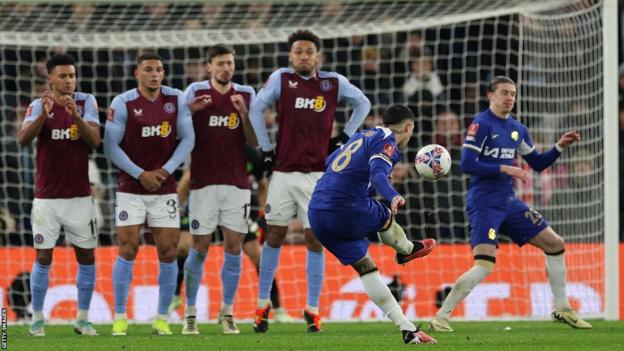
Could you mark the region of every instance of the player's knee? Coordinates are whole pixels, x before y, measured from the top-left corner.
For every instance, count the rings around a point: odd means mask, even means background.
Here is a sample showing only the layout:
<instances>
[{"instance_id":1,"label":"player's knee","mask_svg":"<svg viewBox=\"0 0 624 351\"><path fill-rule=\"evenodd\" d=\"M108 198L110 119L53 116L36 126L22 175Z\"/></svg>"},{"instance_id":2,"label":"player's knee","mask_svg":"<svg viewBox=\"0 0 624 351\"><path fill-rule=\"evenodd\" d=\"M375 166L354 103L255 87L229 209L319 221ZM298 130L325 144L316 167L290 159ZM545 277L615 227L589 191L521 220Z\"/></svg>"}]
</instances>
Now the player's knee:
<instances>
[{"instance_id":1,"label":"player's knee","mask_svg":"<svg viewBox=\"0 0 624 351\"><path fill-rule=\"evenodd\" d=\"M224 251L229 254L234 255L240 255L241 251L242 251L240 242L227 242L227 240L224 244Z\"/></svg>"},{"instance_id":2,"label":"player's knee","mask_svg":"<svg viewBox=\"0 0 624 351\"><path fill-rule=\"evenodd\" d=\"M177 252L176 247L172 246L167 246L163 247L159 247L157 251L158 251L158 253L159 261L169 263L174 261L177 257Z\"/></svg>"},{"instance_id":3,"label":"player's knee","mask_svg":"<svg viewBox=\"0 0 624 351\"><path fill-rule=\"evenodd\" d=\"M76 258L78 262L79 263L83 265L93 265L95 262L95 257L94 250L81 250L79 251L81 252L77 253Z\"/></svg>"},{"instance_id":4,"label":"player's knee","mask_svg":"<svg viewBox=\"0 0 624 351\"><path fill-rule=\"evenodd\" d=\"M119 255L126 260L132 261L135 259L138 252L139 245L135 243L129 242L125 242L124 244L120 243L119 250Z\"/></svg>"},{"instance_id":5,"label":"player's knee","mask_svg":"<svg viewBox=\"0 0 624 351\"><path fill-rule=\"evenodd\" d=\"M495 256L487 255L475 255L474 258L474 265L479 267L485 270L488 275L493 271L496 263L496 258Z\"/></svg>"},{"instance_id":6,"label":"player's knee","mask_svg":"<svg viewBox=\"0 0 624 351\"><path fill-rule=\"evenodd\" d=\"M360 260L352 264L352 266L356 271L359 275L361 277L367 274L378 271L378 269L373 261L368 257L365 257Z\"/></svg>"},{"instance_id":7,"label":"player's knee","mask_svg":"<svg viewBox=\"0 0 624 351\"><path fill-rule=\"evenodd\" d=\"M194 235L193 238L193 249L199 253L203 255L206 255L207 253L212 240L212 235Z\"/></svg>"},{"instance_id":8,"label":"player's knee","mask_svg":"<svg viewBox=\"0 0 624 351\"><path fill-rule=\"evenodd\" d=\"M47 266L51 265L52 261L52 252L44 251L39 251L38 249L36 256L36 262L43 266Z\"/></svg>"},{"instance_id":9,"label":"player's knee","mask_svg":"<svg viewBox=\"0 0 624 351\"><path fill-rule=\"evenodd\" d=\"M553 238L549 242L547 246L544 250L546 254L553 255L557 255L563 253L565 249L565 243L564 239L560 236L556 234L555 234Z\"/></svg>"}]
</instances>

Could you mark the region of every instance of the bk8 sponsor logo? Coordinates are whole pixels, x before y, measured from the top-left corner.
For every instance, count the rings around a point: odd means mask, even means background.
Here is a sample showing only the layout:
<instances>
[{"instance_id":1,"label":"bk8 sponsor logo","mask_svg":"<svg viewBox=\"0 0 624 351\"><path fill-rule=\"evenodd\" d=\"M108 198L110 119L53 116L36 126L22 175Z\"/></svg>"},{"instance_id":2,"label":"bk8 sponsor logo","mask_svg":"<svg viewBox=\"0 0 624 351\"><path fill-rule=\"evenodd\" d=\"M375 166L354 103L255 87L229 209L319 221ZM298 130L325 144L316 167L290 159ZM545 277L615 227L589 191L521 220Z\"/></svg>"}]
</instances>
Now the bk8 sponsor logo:
<instances>
[{"instance_id":1,"label":"bk8 sponsor logo","mask_svg":"<svg viewBox=\"0 0 624 351\"><path fill-rule=\"evenodd\" d=\"M80 137L79 136L78 128L76 124L71 124L69 128L61 129L52 129L51 134L51 139L54 140L76 140Z\"/></svg>"},{"instance_id":2,"label":"bk8 sponsor logo","mask_svg":"<svg viewBox=\"0 0 624 351\"><path fill-rule=\"evenodd\" d=\"M295 101L295 109L311 109L316 112L322 112L326 107L327 103L323 96L316 96L318 97L309 99L307 98L297 97Z\"/></svg>"},{"instance_id":3,"label":"bk8 sponsor logo","mask_svg":"<svg viewBox=\"0 0 624 351\"><path fill-rule=\"evenodd\" d=\"M154 126L144 126L142 129L141 137L146 137L159 136L164 138L169 136L172 130L171 126L169 122L170 121L164 121L160 124L162 125Z\"/></svg>"},{"instance_id":4,"label":"bk8 sponsor logo","mask_svg":"<svg viewBox=\"0 0 624 351\"><path fill-rule=\"evenodd\" d=\"M209 127L226 127L230 129L235 129L240 125L240 119L236 113L231 113L230 115L226 116L211 115L209 119Z\"/></svg>"}]
</instances>

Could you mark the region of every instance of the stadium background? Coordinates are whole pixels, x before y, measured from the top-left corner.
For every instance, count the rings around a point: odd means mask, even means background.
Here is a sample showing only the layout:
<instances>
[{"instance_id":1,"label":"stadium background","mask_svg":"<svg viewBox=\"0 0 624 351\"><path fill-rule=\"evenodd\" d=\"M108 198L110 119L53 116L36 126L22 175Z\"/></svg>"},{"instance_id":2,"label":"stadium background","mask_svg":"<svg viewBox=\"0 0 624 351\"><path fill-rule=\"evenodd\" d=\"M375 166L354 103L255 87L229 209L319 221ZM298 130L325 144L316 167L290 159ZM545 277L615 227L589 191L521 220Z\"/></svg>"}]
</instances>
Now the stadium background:
<instances>
[{"instance_id":1,"label":"stadium background","mask_svg":"<svg viewBox=\"0 0 624 351\"><path fill-rule=\"evenodd\" d=\"M402 174L397 174L396 185L407 194L408 204L398 220L409 228L415 239L434 234L445 245L424 264L427 272L436 272L435 278L419 278L419 274L405 274L400 276L406 287L404 306L412 316L429 316L435 311L435 294L443 283L452 282L470 263L467 245L468 229L463 210L463 195L468 178L459 174L457 164L462 136L474 113L486 107L485 88L490 78L501 73L518 80L518 68L539 64L521 61L517 30L518 16L513 14L416 30L357 35L323 35L323 69L342 73L364 91L374 105L366 125L379 123L379 112L390 103L407 103L419 117L416 136L411 141ZM121 5L36 5L14 4L0 5L0 30L6 32L88 31L92 32L180 30L206 29L228 31L227 25L237 21L246 28L270 24L276 14L292 12L319 14L320 21L335 22L370 13L346 13L339 3L299 3L206 5L198 4L152 5L143 4ZM0 145L0 245L3 259L0 265L0 304L10 306L10 287L22 273L30 270L33 255L29 216L34 184L34 158L32 146L20 147L14 139L28 104L46 88L45 59L54 52L65 51L62 46L50 47L3 45L0 49L1 70L0 113L1 140ZM100 121L104 124L107 106L115 95L136 86L132 73L134 59L145 50L155 51L164 58L167 74L164 84L183 89L190 83L203 77L203 54L207 46L200 42L193 46L148 48L77 47L66 50L78 59L78 91L95 94L100 108ZM100 148L92 156L98 172L102 218L99 240L103 248L98 251L98 291L102 300L101 314L95 313L97 321L109 321L112 302L110 272L115 250L112 210L115 182L113 169ZM322 300L323 314L334 319L378 319L378 311L368 305L351 272L341 267L328 255L327 288ZM503 244L499 275L492 277L493 284L479 296L500 299L511 295L523 301L538 299L544 291L545 275L530 273L525 280L517 281L507 274L517 266L540 266L540 255L533 249L516 250ZM286 45L283 40L235 44L238 72L233 81L259 88L274 69L288 65ZM562 195L557 189L566 186L567 170L561 166L546 177L535 176L521 190L521 196L551 218L561 218L561 213L571 211L551 206L559 201L589 201L592 195L591 186L579 197ZM58 303L45 302L52 318L68 319L74 314L75 304L71 302L74 266L72 255L61 238L55 258L52 280ZM452 153L455 162L451 177L436 183L423 182L416 177L410 163L418 146L432 142L444 144ZM295 235L283 258L281 277L287 309L294 311L304 302L305 286L296 278L305 264ZM493 317L499 315L545 317L551 306L539 302L507 310L503 303L495 301L484 307L483 300L474 300L472 309L458 313L468 318ZM561 221L560 233L578 243L570 253L596 250L595 238L579 239L580 235L600 225L601 218L598 214L585 224ZM246 260L241 292L237 302L237 316L251 317L255 296L255 273ZM220 292L217 270L211 268L205 278L206 302L204 319L214 319ZM137 267L134 294L154 294L156 265L147 264ZM555 114L592 115L591 100L581 101L543 112ZM529 116L525 122L537 131L536 143L546 145L554 141L553 132L542 120ZM619 142L620 156L624 155L624 65L620 70L619 88L620 104ZM374 246L384 272L399 272L388 251ZM573 302L584 313L599 315L601 296L589 303ZM136 320L148 320L154 305L134 305L133 313ZM548 72L528 69L524 79L538 82L549 79ZM207 266L219 266L222 250L212 249ZM312 15L299 22L294 15L289 26L304 27L316 19ZM599 205L568 214L569 218L586 216L598 209ZM155 262L153 248L142 249L140 260ZM601 279L578 288L602 292ZM338 128L349 113L342 107L336 117ZM410 10L409 2L393 2L396 9ZM580 1L578 6L593 7L598 1ZM450 270L445 262L450 255L456 261ZM619 242L624 241L624 227L620 221ZM581 52L579 60L590 59L591 52ZM571 273L572 281L588 272ZM579 153L576 158L586 160L593 157ZM620 197L620 219L624 208L624 199ZM620 180L624 177L623 164L620 160ZM568 33L564 27L562 35L574 35L574 29ZM10 319L18 318L14 311L10 310ZM623 62L621 44L618 62ZM569 170L575 165L563 162ZM438 125L436 120L449 120Z\"/></svg>"}]
</instances>

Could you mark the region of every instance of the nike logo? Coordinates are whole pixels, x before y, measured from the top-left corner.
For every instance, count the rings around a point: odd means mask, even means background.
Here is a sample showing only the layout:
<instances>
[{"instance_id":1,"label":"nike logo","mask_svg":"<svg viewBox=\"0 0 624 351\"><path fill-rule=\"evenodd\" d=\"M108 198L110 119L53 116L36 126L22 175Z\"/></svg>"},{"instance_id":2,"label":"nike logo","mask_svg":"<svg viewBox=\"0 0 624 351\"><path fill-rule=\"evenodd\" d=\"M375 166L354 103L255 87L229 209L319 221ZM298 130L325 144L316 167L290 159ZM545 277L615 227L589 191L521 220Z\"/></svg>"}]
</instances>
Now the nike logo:
<instances>
[{"instance_id":1,"label":"nike logo","mask_svg":"<svg viewBox=\"0 0 624 351\"><path fill-rule=\"evenodd\" d=\"M491 139L494 139L498 137L500 135L496 134L492 134L491 137Z\"/></svg>"}]
</instances>

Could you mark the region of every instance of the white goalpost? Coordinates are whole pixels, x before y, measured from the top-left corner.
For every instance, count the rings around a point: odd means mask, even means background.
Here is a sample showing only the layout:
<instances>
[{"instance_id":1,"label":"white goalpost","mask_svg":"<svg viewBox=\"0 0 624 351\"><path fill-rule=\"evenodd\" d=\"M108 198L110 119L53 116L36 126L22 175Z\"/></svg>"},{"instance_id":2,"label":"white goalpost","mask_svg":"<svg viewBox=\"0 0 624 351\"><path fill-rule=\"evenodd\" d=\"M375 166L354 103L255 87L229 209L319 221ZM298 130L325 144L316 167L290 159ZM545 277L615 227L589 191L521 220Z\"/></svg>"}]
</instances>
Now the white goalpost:
<instances>
[{"instance_id":1,"label":"white goalpost","mask_svg":"<svg viewBox=\"0 0 624 351\"><path fill-rule=\"evenodd\" d=\"M468 178L458 170L462 138L474 114L487 107L485 91L490 78L504 74L518 82L516 117L528 126L537 147L542 151L552 146L563 132L577 129L584 139L563 154L554 166L540 174L531 172L530 181L516 186L517 195L541 213L566 241L568 293L573 305L583 317L617 320L620 316L619 204L617 118L617 2L613 0L493 1L469 0L352 0L199 1L168 2L96 0L88 1L61 0L0 3L0 258L0 306L9 308L9 320L20 321L28 314L29 295L25 285L34 257L30 219L35 173L35 144L21 148L15 140L28 104L46 89L45 59L57 52L68 52L77 59L78 91L96 95L103 127L112 97L136 86L132 73L135 57L150 50L164 57L166 73L165 84L183 90L192 82L206 78L203 65L204 51L213 44L226 43L236 49L236 82L259 89L273 70L288 65L286 39L294 31L305 27L322 37L322 69L341 73L364 91L374 105L365 126L378 125L383 108L393 103L407 104L417 114L416 134L403 154L404 165L394 175L394 183L408 202L397 218L413 238L435 237L441 245L428 257L406 268L396 265L391 251L372 242L370 252L387 282L398 280L404 286L401 305L411 319L431 318L446 288L472 264L468 223L464 210ZM503 237L495 272L460 305L453 317L464 319L548 319L553 303L544 266L543 253L532 247L519 248ZM116 255L113 205L117 171L99 148L92 155L92 181L100 213L96 290L90 315L95 322L111 322L113 313L112 268ZM321 314L325 320L375 320L385 318L364 293L356 274L326 253L326 278L321 301ZM61 241L56 248L44 312L48 319L66 322L75 316L75 283L76 265L72 250ZM157 263L155 250L147 238L139 253L129 300L129 318L146 322L156 314ZM293 244L284 247L277 276L283 308L298 316L305 301L305 247L297 243L297 224L292 222ZM198 321L217 319L221 293L219 274L224 251L218 246L210 249L198 298ZM450 176L433 183L419 178L412 165L418 147L431 143L443 144L451 153L453 164ZM251 319L255 310L258 274L246 258L234 312L238 319ZM350 112L343 104L336 113L337 129L342 127ZM178 321L183 314L176 312L171 318Z\"/></svg>"}]
</instances>

